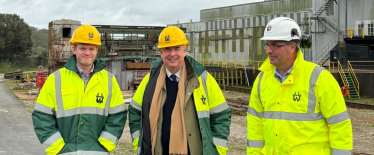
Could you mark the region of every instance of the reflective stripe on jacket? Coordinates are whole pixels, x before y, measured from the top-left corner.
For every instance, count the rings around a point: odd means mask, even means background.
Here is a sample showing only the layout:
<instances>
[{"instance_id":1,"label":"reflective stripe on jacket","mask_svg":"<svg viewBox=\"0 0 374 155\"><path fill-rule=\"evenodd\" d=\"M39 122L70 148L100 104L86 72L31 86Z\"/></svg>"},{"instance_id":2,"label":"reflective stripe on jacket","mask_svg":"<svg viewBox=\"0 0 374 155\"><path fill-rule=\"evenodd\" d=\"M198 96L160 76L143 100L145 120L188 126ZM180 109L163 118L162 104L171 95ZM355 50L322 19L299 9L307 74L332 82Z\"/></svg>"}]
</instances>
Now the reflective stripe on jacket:
<instances>
[{"instance_id":1,"label":"reflective stripe on jacket","mask_svg":"<svg viewBox=\"0 0 374 155\"><path fill-rule=\"evenodd\" d=\"M291 73L283 83L274 77L274 68L267 59L260 69L262 71L255 80L252 91L247 116L247 125L248 129L247 136L247 154L284 155L284 154L295 155L352 155L352 126L346 108L344 99L340 91L338 83L332 75L321 67L304 60L301 51L299 51Z\"/></svg>"},{"instance_id":2,"label":"reflective stripe on jacket","mask_svg":"<svg viewBox=\"0 0 374 155\"><path fill-rule=\"evenodd\" d=\"M51 74L44 85L40 93L33 111L32 116L35 131L40 141L48 154L88 154L103 155L114 150L123 131L126 119L127 110L119 87L114 76L110 73L104 70L105 65L101 64L102 62L97 59L95 65L94 73L85 88L83 79L77 74L75 64L75 57L72 57L65 67Z\"/></svg>"},{"instance_id":3,"label":"reflective stripe on jacket","mask_svg":"<svg viewBox=\"0 0 374 155\"><path fill-rule=\"evenodd\" d=\"M197 112L199 125L200 125L200 131L203 142L203 155L225 154L228 150L228 143L229 129L231 122L231 112L218 85L213 77L207 72L206 72L204 67L199 64L189 56L186 56L185 60L187 67L192 65L193 68L200 84L199 87L192 92L194 104ZM149 114L145 114L144 105L144 98L148 97L151 100L154 90L150 84L156 81L159 73L154 71L161 66L161 64L153 65L156 63L161 63L156 61L152 65L153 66L151 73L144 78L138 88L129 107L129 121L130 131L132 135L133 145L134 149L137 150L138 154L143 154L145 153L140 151L142 147L149 147L151 146L141 146L142 142L142 138L150 136L150 133L143 129L141 120L146 120L140 116L149 116ZM190 88L194 86L186 86ZM186 103L189 99L185 99ZM149 108L145 110L149 112Z\"/></svg>"}]
</instances>

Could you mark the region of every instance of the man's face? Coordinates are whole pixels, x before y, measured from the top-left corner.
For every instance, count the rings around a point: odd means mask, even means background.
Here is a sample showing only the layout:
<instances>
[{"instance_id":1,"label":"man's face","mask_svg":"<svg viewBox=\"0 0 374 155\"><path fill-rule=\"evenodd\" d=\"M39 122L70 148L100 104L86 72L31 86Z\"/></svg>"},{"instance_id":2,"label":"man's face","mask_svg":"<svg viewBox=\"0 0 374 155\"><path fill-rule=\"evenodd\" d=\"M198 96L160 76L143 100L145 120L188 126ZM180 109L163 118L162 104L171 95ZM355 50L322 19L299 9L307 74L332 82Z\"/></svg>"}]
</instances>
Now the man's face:
<instances>
[{"instance_id":1,"label":"man's face","mask_svg":"<svg viewBox=\"0 0 374 155\"><path fill-rule=\"evenodd\" d=\"M179 46L167 47L159 50L162 59L165 64L166 68L173 73L175 73L181 69L184 64L184 58L186 54L186 46L181 45Z\"/></svg>"},{"instance_id":2,"label":"man's face","mask_svg":"<svg viewBox=\"0 0 374 155\"><path fill-rule=\"evenodd\" d=\"M288 61L293 61L292 53L296 52L295 51L296 45L295 43L289 43L282 41L267 41L267 45L266 52L269 57L270 61L271 64L278 68L286 64L287 64Z\"/></svg>"},{"instance_id":3,"label":"man's face","mask_svg":"<svg viewBox=\"0 0 374 155\"><path fill-rule=\"evenodd\" d=\"M76 55L77 61L78 66L83 67L87 67L91 66L96 57L98 51L98 47L96 45L90 44L78 44L75 46L73 46L73 53Z\"/></svg>"}]
</instances>

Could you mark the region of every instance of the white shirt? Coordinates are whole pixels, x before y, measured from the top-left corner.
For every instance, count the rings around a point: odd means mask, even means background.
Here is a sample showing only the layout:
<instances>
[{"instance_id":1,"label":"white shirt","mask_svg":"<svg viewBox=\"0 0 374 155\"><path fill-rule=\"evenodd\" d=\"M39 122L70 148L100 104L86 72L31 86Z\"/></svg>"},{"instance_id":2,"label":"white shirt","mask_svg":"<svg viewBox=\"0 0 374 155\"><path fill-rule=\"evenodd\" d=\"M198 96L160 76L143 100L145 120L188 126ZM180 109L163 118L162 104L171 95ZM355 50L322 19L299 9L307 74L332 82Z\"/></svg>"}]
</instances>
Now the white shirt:
<instances>
[{"instance_id":1,"label":"white shirt","mask_svg":"<svg viewBox=\"0 0 374 155\"><path fill-rule=\"evenodd\" d=\"M169 79L172 80L172 78L170 77L172 74L165 66L166 72L166 73ZM181 68L177 73L173 74L176 75L177 79L176 77L178 83L178 80L179 82L181 72Z\"/></svg>"}]
</instances>

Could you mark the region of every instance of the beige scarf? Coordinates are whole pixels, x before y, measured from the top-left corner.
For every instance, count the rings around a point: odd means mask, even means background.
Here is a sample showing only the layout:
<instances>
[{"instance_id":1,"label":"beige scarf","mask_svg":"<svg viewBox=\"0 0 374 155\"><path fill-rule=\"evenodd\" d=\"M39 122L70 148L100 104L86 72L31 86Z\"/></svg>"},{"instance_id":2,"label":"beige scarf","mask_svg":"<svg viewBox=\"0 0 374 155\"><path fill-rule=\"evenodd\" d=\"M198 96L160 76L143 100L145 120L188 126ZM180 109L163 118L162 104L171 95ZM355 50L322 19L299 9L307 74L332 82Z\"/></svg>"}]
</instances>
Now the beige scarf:
<instances>
[{"instance_id":1,"label":"beige scarf","mask_svg":"<svg viewBox=\"0 0 374 155\"><path fill-rule=\"evenodd\" d=\"M187 155L187 141L185 125L184 118L184 111L185 89L185 83L187 75L185 64L182 68L181 75L178 84L178 91L175 105L174 109L172 113L170 134L169 153L171 155ZM165 83L166 75L165 65L163 64L161 67L160 73L158 77L151 105L149 117L150 123L151 136L152 146L152 155L154 155L157 133L157 123L159 116L160 111L162 107L161 108L162 89Z\"/></svg>"}]
</instances>

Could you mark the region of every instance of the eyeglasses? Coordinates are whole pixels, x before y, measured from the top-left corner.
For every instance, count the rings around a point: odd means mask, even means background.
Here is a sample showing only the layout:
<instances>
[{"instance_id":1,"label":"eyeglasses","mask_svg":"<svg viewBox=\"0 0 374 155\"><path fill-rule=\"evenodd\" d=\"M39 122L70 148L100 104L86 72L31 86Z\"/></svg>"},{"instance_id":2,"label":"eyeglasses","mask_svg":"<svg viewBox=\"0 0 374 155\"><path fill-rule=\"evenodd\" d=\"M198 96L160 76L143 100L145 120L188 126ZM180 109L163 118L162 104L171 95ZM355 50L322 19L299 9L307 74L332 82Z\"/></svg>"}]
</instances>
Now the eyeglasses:
<instances>
[{"instance_id":1,"label":"eyeglasses","mask_svg":"<svg viewBox=\"0 0 374 155\"><path fill-rule=\"evenodd\" d=\"M288 45L287 42L286 44L280 45L273 44L269 45L268 44L264 44L264 49L268 49L266 48L268 47L273 50L277 50L277 49L286 45Z\"/></svg>"}]
</instances>

